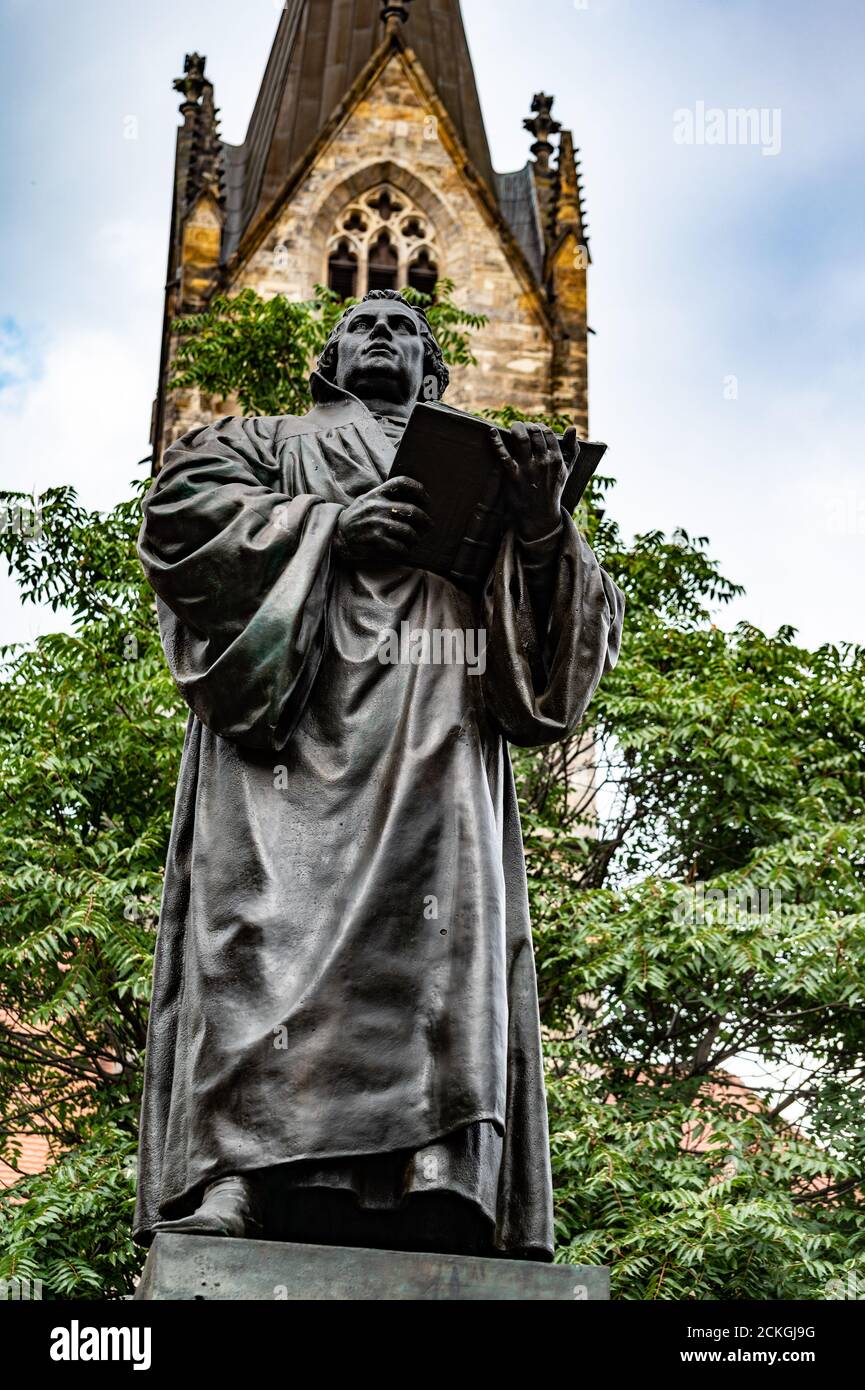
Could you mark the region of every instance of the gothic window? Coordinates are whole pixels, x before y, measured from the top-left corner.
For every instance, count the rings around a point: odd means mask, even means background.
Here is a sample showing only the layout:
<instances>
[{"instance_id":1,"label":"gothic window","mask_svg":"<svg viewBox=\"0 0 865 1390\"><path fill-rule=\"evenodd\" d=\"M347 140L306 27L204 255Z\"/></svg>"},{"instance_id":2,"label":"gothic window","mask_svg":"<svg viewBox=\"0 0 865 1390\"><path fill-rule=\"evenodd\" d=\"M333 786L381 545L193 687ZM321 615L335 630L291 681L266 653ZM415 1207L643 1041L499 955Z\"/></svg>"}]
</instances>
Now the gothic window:
<instances>
[{"instance_id":1,"label":"gothic window","mask_svg":"<svg viewBox=\"0 0 865 1390\"><path fill-rule=\"evenodd\" d=\"M384 187L375 193L367 200L368 206L376 212L383 222L389 222L392 216L403 210L403 203L394 197L389 188Z\"/></svg>"},{"instance_id":2,"label":"gothic window","mask_svg":"<svg viewBox=\"0 0 865 1390\"><path fill-rule=\"evenodd\" d=\"M386 231L381 231L370 249L368 264L368 289L396 289L399 264L398 253Z\"/></svg>"},{"instance_id":3,"label":"gothic window","mask_svg":"<svg viewBox=\"0 0 865 1390\"><path fill-rule=\"evenodd\" d=\"M437 267L431 258L428 250L424 247L410 264L408 274L409 287L431 296L439 277Z\"/></svg>"},{"instance_id":4,"label":"gothic window","mask_svg":"<svg viewBox=\"0 0 865 1390\"><path fill-rule=\"evenodd\" d=\"M411 217L404 222L402 229L402 235L408 240L420 239L424 237L425 233L423 225L417 217Z\"/></svg>"},{"instance_id":5,"label":"gothic window","mask_svg":"<svg viewBox=\"0 0 865 1390\"><path fill-rule=\"evenodd\" d=\"M428 218L401 192L385 184L348 203L336 218L326 252L326 276L328 285L343 297L360 297L372 289L397 289L407 286L429 294L443 273L434 228Z\"/></svg>"},{"instance_id":6,"label":"gothic window","mask_svg":"<svg viewBox=\"0 0 865 1390\"><path fill-rule=\"evenodd\" d=\"M358 257L347 240L343 239L332 250L328 260L328 286L343 299L354 297L357 292Z\"/></svg>"}]
</instances>

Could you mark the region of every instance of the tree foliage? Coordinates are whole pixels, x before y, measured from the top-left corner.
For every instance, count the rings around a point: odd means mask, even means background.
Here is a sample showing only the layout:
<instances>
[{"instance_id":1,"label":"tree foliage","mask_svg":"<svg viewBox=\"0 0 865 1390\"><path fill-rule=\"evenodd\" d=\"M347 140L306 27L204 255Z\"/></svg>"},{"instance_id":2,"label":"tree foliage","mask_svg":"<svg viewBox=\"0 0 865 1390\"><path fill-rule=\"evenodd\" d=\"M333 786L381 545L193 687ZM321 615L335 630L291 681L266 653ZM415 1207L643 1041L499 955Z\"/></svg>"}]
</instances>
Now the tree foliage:
<instances>
[{"instance_id":1,"label":"tree foliage","mask_svg":"<svg viewBox=\"0 0 865 1390\"><path fill-rule=\"evenodd\" d=\"M133 549L142 487L138 481L133 498L106 515L85 511L70 488L55 489L42 498L41 539L4 532L4 552L25 599L47 602L70 613L73 630L42 637L30 646L6 650L0 697L0 772L5 790L0 815L0 1157L17 1170L22 1133L40 1136L58 1163L43 1175L20 1181L0 1203L0 1277L37 1276L57 1294L126 1288L139 1261L129 1237L130 1202L134 1191L129 1163L137 1120L154 934L185 714L164 664L153 607Z\"/></svg>"},{"instance_id":2,"label":"tree foliage","mask_svg":"<svg viewBox=\"0 0 865 1390\"><path fill-rule=\"evenodd\" d=\"M865 1011L865 845L863 755L865 732L865 650L851 646L804 650L789 627L770 637L745 622L727 632L713 622L713 610L737 592L708 557L706 539L650 532L625 545L614 521L596 505L587 517L588 538L629 598L620 664L598 689L584 739L518 761L544 1024L548 1027L554 1164L561 1258L611 1264L616 1293L630 1298L820 1298L840 1268L864 1270L862 1190L865 1173ZM598 769L592 787L579 782L578 763L589 749Z\"/></svg>"},{"instance_id":3,"label":"tree foliage","mask_svg":"<svg viewBox=\"0 0 865 1390\"><path fill-rule=\"evenodd\" d=\"M802 649L790 628L769 636L744 623L726 632L716 615L739 590L721 575L704 538L649 532L626 542L608 511L609 479L594 483L580 524L629 599L621 660L596 693L588 727L563 746L516 756L547 1051L559 1259L612 1264L615 1293L626 1298L795 1298L824 1296L827 1281L864 1266L862 1209L865 1157L864 652L855 646ZM135 1135L154 931L185 713L164 666L152 603L133 552L141 482L130 500L106 515L86 512L68 487L45 496L40 539L6 528L0 542L24 597L70 613L72 629L6 652L0 696L0 1155L15 1166L24 1131L45 1137L55 1161L0 1195L0 1276L41 1277L50 1296L104 1297L126 1293L141 1262L129 1239ZM342 308L326 290L303 306L246 292L178 325L177 381L257 413L298 412L308 405L307 368ZM471 363L470 330L482 322L454 306L447 285L429 311L450 362Z\"/></svg>"},{"instance_id":4,"label":"tree foliage","mask_svg":"<svg viewBox=\"0 0 865 1390\"><path fill-rule=\"evenodd\" d=\"M268 416L303 413L309 406L308 372L310 362L320 354L333 328L354 299L342 300L333 291L318 285L313 300L296 302L279 295L265 300L249 287L234 296L217 295L203 313L174 320L178 342L174 362L173 385L178 388L194 387L211 397L238 400L242 414ZM452 299L453 282L442 280L432 297L407 288L404 296L424 310L448 362L453 365L473 365L467 330L483 326L484 317L458 307Z\"/></svg>"}]
</instances>

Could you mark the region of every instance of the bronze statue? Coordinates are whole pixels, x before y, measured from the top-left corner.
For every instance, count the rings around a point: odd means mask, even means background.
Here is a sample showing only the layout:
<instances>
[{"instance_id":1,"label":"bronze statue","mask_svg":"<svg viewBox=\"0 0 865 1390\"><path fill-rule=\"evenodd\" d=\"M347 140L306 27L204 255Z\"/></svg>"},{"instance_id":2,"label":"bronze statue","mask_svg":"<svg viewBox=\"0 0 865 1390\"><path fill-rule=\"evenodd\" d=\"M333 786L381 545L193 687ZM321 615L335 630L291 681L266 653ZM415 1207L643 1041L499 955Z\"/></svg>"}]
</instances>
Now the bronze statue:
<instances>
[{"instance_id":1,"label":"bronze statue","mask_svg":"<svg viewBox=\"0 0 865 1390\"><path fill-rule=\"evenodd\" d=\"M386 477L406 420L430 379L442 394L448 373L425 316L393 291L378 291L345 312L311 377L315 407L303 417L225 419L191 431L171 447L145 503L139 555L155 591L167 660L191 711L180 774L156 957L140 1142L136 1238L162 1230L549 1260L553 1252L551 1180L537 995L519 820L507 743L531 746L559 741L574 730L618 649L624 600L559 504L569 465L554 434L541 425L516 426L517 457L492 437L506 480L511 520L486 587L477 596L403 560L428 521L420 484ZM403 630L484 632L485 660L474 664L381 660L381 633Z\"/></svg>"}]
</instances>

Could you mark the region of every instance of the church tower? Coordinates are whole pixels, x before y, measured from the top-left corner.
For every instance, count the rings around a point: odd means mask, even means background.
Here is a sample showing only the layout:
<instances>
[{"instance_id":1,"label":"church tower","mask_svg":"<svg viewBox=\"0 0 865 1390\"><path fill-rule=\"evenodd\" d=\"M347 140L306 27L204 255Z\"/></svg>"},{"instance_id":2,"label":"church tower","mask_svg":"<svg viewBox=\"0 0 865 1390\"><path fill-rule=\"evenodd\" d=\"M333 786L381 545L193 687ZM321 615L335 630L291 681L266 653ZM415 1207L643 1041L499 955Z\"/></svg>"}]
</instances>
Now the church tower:
<instances>
[{"instance_id":1,"label":"church tower","mask_svg":"<svg viewBox=\"0 0 865 1390\"><path fill-rule=\"evenodd\" d=\"M525 167L503 175L494 171L458 0L406 0L398 5L377 0L286 0L244 143L237 147L220 140L214 90L201 55L189 54L175 86L181 95L160 371L153 417L154 459L157 465L165 446L192 425L225 412L225 403L168 385L174 346L171 323L176 316L202 311L215 291L234 294L249 285L265 297L311 298L318 282L350 297L378 287L431 289L438 278L454 280L456 303L487 316L488 324L471 339L478 366L453 370L448 402L473 411L510 404L529 414L557 411L572 416L582 434L588 433L586 275L589 259L579 171L572 135L552 117L553 97L535 94L525 126L534 138Z\"/></svg>"}]
</instances>

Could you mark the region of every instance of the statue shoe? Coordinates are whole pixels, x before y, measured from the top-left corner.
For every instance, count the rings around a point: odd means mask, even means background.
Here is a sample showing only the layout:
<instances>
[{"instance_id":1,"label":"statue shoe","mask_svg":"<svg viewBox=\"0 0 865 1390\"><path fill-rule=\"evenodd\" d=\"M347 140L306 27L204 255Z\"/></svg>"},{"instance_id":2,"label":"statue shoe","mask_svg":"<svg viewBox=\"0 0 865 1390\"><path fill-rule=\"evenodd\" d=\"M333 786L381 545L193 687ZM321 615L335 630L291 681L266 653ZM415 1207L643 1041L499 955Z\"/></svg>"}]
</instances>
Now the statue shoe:
<instances>
[{"instance_id":1,"label":"statue shoe","mask_svg":"<svg viewBox=\"0 0 865 1390\"><path fill-rule=\"evenodd\" d=\"M200 1207L187 1216L172 1220L164 1220L154 1224L153 1232L161 1232L241 1238L255 1236L261 1230L253 1187L249 1179L239 1175L230 1175L213 1181L206 1187Z\"/></svg>"}]
</instances>

